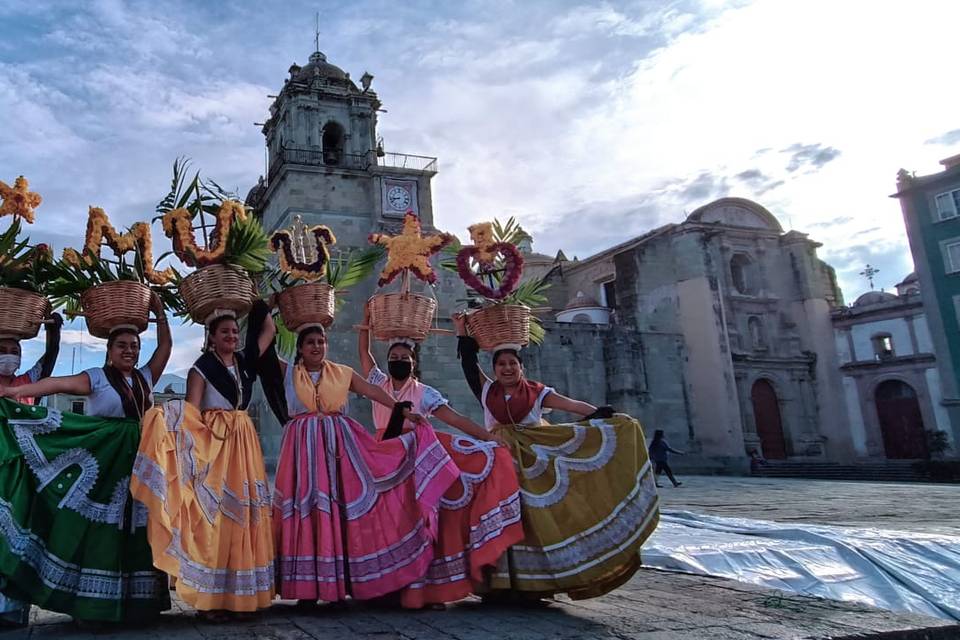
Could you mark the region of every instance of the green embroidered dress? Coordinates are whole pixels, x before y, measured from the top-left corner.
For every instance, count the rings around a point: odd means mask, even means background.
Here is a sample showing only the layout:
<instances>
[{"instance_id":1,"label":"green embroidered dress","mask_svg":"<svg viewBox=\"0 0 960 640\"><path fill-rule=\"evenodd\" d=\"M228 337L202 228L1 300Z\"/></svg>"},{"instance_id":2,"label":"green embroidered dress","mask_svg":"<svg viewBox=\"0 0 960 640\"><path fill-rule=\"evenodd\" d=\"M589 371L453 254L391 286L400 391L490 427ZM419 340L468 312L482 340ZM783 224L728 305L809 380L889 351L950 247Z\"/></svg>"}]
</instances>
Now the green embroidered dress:
<instances>
[{"instance_id":1,"label":"green embroidered dress","mask_svg":"<svg viewBox=\"0 0 960 640\"><path fill-rule=\"evenodd\" d=\"M83 416L0 399L0 575L7 576L3 594L82 620L117 621L140 618L170 608L166 577L154 569L146 534L146 509L129 496L129 481L140 438L140 426L136 419Z\"/></svg>"}]
</instances>

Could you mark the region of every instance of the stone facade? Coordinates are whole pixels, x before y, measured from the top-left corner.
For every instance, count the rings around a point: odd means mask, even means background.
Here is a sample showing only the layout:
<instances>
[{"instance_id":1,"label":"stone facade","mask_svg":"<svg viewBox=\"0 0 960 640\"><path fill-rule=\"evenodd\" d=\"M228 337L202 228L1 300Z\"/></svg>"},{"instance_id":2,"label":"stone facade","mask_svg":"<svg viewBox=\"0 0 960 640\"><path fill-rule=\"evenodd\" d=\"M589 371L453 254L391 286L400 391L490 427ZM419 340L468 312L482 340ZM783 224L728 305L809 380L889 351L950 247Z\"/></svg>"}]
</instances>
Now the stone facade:
<instances>
[{"instance_id":1,"label":"stone facade","mask_svg":"<svg viewBox=\"0 0 960 640\"><path fill-rule=\"evenodd\" d=\"M932 340L915 276L898 285L899 295L874 291L863 294L851 307L834 310L833 317L836 346L842 377L842 387L856 456L867 458L911 458L928 456L926 431L944 431L949 441L953 439L948 412L943 404L942 388Z\"/></svg>"},{"instance_id":2,"label":"stone facade","mask_svg":"<svg viewBox=\"0 0 960 640\"><path fill-rule=\"evenodd\" d=\"M667 225L582 261L564 263L553 278L557 296L569 299L578 294L606 299L615 297L613 321L621 331L631 331L647 347L642 351L646 367L664 356L660 348L668 337L668 353L679 352L681 366L664 374L683 390L683 405L674 404L672 412L647 421L649 427L664 428L670 441L698 455L698 467L710 461L737 468L750 448L762 449L767 457L846 459L852 449L842 407L830 392L838 381L829 311L842 302L832 270L815 256L818 245L799 232L784 233L775 217L758 204L743 199L725 198L701 207L680 224ZM754 388L759 383L773 390L772 402L760 408L774 412L775 425L766 414L759 427ZM781 455L763 440L780 438Z\"/></svg>"},{"instance_id":3,"label":"stone facade","mask_svg":"<svg viewBox=\"0 0 960 640\"><path fill-rule=\"evenodd\" d=\"M776 218L758 203L727 197L699 208L682 223L667 225L581 261L533 253L531 238L521 244L528 267L525 277L547 278L549 305L564 323L543 312L546 337L543 345L529 347L525 356L526 373L563 393L599 405L608 404L639 417L648 429L664 429L671 444L688 452L677 466L707 470L746 470L748 452L755 447L769 457L844 460L856 455L842 399L831 311L843 304L832 269L817 258L817 244L798 231L784 232ZM436 159L387 153L376 137L376 115L380 104L366 75L362 91L341 71L317 53L304 68L294 65L264 127L270 161L267 175L247 197L269 231L289 225L297 215L308 224L326 223L337 234L339 250L365 246L369 232L397 229L399 221L392 190L398 183L411 189L400 201L417 210L426 233L433 230L431 181L437 170ZM479 421L482 412L462 378L453 336L439 335L428 338L420 347L420 378L443 392L458 410ZM373 279L348 291L329 337L331 359L357 365L355 324L361 319L362 304L374 291ZM451 329L450 315L466 295L461 281L445 272L434 292L439 302L437 327ZM267 458L277 455L281 430L259 398L250 409L259 419ZM579 296L605 311L595 324L561 311ZM360 421L370 420L368 402L353 398L351 410ZM384 345L377 345L377 357L384 359Z\"/></svg>"}]
</instances>

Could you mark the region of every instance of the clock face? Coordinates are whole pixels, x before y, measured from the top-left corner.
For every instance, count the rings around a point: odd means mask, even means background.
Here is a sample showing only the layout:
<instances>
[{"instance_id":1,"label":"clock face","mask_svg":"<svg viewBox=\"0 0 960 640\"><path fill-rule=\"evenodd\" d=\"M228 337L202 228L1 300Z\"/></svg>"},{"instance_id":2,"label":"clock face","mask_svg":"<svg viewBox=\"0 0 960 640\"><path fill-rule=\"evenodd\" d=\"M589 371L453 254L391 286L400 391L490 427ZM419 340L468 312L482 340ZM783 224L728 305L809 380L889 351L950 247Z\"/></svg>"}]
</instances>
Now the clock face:
<instances>
[{"instance_id":1,"label":"clock face","mask_svg":"<svg viewBox=\"0 0 960 640\"><path fill-rule=\"evenodd\" d=\"M409 192L401 186L393 186L387 193L387 200L393 210L400 211L404 211L411 205L411 197Z\"/></svg>"}]
</instances>

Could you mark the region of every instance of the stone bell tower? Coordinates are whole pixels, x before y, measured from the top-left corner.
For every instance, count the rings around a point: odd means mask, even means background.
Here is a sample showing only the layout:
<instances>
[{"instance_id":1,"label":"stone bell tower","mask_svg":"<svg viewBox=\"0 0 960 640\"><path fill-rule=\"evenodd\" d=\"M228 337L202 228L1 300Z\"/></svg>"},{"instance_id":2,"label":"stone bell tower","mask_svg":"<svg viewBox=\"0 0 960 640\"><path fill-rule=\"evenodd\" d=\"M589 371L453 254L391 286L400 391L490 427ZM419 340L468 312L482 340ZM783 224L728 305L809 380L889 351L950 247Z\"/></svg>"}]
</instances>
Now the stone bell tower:
<instances>
[{"instance_id":1,"label":"stone bell tower","mask_svg":"<svg viewBox=\"0 0 960 640\"><path fill-rule=\"evenodd\" d=\"M270 108L270 116L261 129L266 139L268 164L266 177L250 193L247 203L254 207L268 232L288 226L297 214L308 224L326 224L335 232L339 248L366 246L367 234L400 223L406 211L411 210L418 214L424 227L432 227L433 217L430 180L437 172L437 158L386 152L377 134L377 115L381 105L377 94L371 89L372 75L364 72L358 88L348 73L328 62L324 54L318 51L312 54L306 66L292 65L282 88Z\"/></svg>"},{"instance_id":2,"label":"stone bell tower","mask_svg":"<svg viewBox=\"0 0 960 640\"><path fill-rule=\"evenodd\" d=\"M253 208L268 233L291 226L298 215L306 225L324 224L332 230L338 241L329 249L332 257L351 248L366 248L368 235L374 232L399 233L405 212L412 211L420 217L424 233L434 232L431 181L437 170L437 158L386 151L377 132L377 117L382 103L371 87L373 76L364 72L358 87L347 72L327 61L325 54L315 50L304 67L293 63L262 127L267 149L267 173L247 195L247 204ZM363 304L374 291L377 277L372 277L345 293L328 337L330 359L356 366L356 334L352 327L362 321ZM457 293L458 280L444 276L437 290L442 318L448 318ZM269 428L262 427L265 450L271 449ZM270 414L264 403L259 415Z\"/></svg>"}]
</instances>

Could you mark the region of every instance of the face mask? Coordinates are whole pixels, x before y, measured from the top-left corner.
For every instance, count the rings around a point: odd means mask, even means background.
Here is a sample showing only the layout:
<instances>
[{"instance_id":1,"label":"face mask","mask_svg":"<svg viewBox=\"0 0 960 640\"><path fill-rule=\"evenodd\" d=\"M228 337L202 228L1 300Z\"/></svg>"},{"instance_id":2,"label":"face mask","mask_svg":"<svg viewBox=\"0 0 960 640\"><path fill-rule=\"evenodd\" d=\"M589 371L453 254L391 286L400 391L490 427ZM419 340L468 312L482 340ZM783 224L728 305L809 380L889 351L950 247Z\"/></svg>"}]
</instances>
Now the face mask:
<instances>
[{"instance_id":1,"label":"face mask","mask_svg":"<svg viewBox=\"0 0 960 640\"><path fill-rule=\"evenodd\" d=\"M397 380L405 380L410 377L412 370L412 362L403 360L393 360L388 362L388 370L391 377Z\"/></svg>"},{"instance_id":2,"label":"face mask","mask_svg":"<svg viewBox=\"0 0 960 640\"><path fill-rule=\"evenodd\" d=\"M21 359L20 355L12 354L2 354L0 357L0 375L9 376L13 375L19 368L21 363Z\"/></svg>"}]
</instances>

